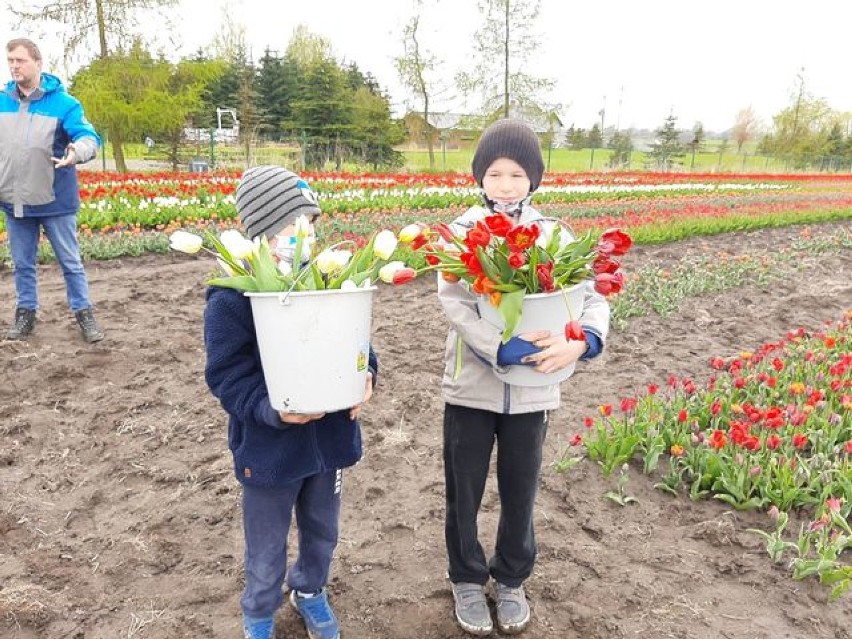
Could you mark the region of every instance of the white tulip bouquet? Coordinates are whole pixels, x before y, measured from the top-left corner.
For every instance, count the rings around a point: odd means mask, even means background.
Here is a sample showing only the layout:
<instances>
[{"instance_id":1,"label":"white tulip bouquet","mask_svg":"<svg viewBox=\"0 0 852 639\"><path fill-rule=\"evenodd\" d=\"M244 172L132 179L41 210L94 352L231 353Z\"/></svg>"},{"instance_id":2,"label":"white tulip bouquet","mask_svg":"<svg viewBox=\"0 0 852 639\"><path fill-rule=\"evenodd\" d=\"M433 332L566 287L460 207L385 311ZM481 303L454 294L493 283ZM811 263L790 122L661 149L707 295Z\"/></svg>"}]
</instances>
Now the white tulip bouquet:
<instances>
[{"instance_id":1,"label":"white tulip bouquet","mask_svg":"<svg viewBox=\"0 0 852 639\"><path fill-rule=\"evenodd\" d=\"M404 284L415 278L417 272L401 260L392 259L400 243L410 242L420 234L421 228L416 225L403 229L398 237L390 230L377 231L362 247L350 239L316 252L312 227L306 217L302 216L296 221L295 245L286 247L289 255L301 257L291 260L282 258L281 247L271 248L266 237L250 240L236 230L226 230L218 236L212 233L201 236L181 229L170 234L170 248L185 253L194 254L204 250L214 255L222 274L209 280L207 284L254 292L272 292L367 288L377 281L393 284ZM212 248L205 247L205 236Z\"/></svg>"}]
</instances>

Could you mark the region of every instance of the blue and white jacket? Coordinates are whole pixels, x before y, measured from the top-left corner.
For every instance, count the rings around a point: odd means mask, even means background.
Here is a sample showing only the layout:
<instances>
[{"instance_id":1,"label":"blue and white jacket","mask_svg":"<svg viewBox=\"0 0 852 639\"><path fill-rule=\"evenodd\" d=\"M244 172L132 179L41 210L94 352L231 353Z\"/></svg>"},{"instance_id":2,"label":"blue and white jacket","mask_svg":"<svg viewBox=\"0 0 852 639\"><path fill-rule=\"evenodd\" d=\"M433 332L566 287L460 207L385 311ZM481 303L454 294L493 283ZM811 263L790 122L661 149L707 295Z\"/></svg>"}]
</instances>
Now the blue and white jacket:
<instances>
[{"instance_id":1,"label":"blue and white jacket","mask_svg":"<svg viewBox=\"0 0 852 639\"><path fill-rule=\"evenodd\" d=\"M79 210L80 202L76 169L73 165L56 169L51 157L63 158L69 145L73 143L78 163L87 162L95 157L101 141L93 127L86 119L79 101L67 93L58 77L42 72L40 86L28 96L22 98L14 81L10 81L0 93L0 208L17 217L37 217L74 214Z\"/></svg>"},{"instance_id":2,"label":"blue and white jacket","mask_svg":"<svg viewBox=\"0 0 852 639\"><path fill-rule=\"evenodd\" d=\"M277 411L271 407L263 374L250 301L241 291L211 286L207 292L207 303L204 315L204 338L207 357L205 375L208 386L229 415L228 443L233 455L236 477L241 483L264 488L277 488L287 483L327 471L352 466L362 457L362 446L358 421L349 419L349 410L338 411L306 424L289 425L281 421ZM378 366L376 356L371 347L368 364L375 385Z\"/></svg>"}]
</instances>

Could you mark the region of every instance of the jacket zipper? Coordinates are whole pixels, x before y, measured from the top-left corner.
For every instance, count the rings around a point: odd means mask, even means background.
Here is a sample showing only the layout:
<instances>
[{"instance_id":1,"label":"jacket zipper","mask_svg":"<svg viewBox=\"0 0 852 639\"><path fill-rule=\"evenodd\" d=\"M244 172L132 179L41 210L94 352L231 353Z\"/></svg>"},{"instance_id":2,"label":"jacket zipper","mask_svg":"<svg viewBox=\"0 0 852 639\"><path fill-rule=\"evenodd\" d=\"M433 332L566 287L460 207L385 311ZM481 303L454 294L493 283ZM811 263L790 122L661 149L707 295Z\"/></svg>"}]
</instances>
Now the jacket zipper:
<instances>
[{"instance_id":1,"label":"jacket zipper","mask_svg":"<svg viewBox=\"0 0 852 639\"><path fill-rule=\"evenodd\" d=\"M511 393L510 386L507 382L503 384L504 389L503 408L503 414L509 414L510 406L511 405L510 398Z\"/></svg>"}]
</instances>

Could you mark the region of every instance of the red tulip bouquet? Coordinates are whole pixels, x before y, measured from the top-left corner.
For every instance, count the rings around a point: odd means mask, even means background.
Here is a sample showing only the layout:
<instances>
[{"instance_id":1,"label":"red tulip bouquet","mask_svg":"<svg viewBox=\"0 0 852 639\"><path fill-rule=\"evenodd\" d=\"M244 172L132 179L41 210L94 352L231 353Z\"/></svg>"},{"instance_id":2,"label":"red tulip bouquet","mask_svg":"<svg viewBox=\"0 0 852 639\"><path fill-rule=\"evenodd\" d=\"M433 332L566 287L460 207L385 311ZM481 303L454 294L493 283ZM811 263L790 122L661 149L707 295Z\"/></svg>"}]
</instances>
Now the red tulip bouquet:
<instances>
[{"instance_id":1,"label":"red tulip bouquet","mask_svg":"<svg viewBox=\"0 0 852 639\"><path fill-rule=\"evenodd\" d=\"M546 224L534 223L515 226L509 218L495 213L479 221L462 237L456 235L447 224L441 223L431 228L421 227L421 232L412 242L413 248L424 253L427 266L421 272L431 270L441 272L444 279L449 282L466 281L473 292L488 297L488 301L499 310L504 322L503 342L510 339L521 318L524 298L527 294L563 292L587 280L594 279L596 291L604 295L618 294L624 287L624 277L616 257L624 255L632 244L632 239L620 229L606 230L596 241L590 232L576 240L561 223ZM569 305L569 320L565 326L566 338L584 340L584 335L578 321L571 314Z\"/></svg>"}]
</instances>

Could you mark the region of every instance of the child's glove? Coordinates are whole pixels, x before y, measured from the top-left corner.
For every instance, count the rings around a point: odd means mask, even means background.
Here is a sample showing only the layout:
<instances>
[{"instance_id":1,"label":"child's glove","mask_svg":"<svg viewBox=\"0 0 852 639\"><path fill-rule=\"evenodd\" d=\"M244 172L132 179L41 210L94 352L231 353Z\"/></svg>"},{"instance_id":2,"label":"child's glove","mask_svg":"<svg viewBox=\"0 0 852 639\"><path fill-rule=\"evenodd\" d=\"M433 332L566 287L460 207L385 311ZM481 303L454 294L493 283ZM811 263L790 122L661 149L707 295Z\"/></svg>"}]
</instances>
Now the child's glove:
<instances>
[{"instance_id":1,"label":"child's glove","mask_svg":"<svg viewBox=\"0 0 852 639\"><path fill-rule=\"evenodd\" d=\"M526 357L541 352L542 349L536 347L533 343L516 336L514 336L508 342L500 344L497 354L497 364L502 367L510 365L534 365L536 362L528 362L521 361Z\"/></svg>"}]
</instances>

